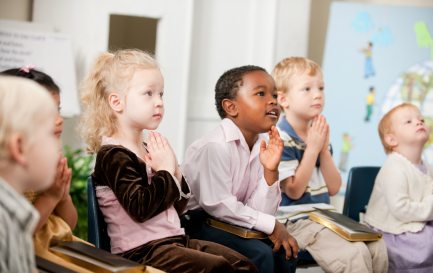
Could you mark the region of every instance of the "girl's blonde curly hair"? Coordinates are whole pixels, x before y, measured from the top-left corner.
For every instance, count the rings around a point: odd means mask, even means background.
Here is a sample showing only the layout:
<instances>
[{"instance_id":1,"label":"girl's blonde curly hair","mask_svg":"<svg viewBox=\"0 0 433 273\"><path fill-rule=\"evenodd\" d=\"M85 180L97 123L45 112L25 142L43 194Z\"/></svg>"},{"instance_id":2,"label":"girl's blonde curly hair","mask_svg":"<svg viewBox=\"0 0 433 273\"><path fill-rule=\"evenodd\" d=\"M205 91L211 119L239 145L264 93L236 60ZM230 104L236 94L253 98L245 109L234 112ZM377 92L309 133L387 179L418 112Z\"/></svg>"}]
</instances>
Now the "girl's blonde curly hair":
<instances>
[{"instance_id":1,"label":"girl's blonde curly hair","mask_svg":"<svg viewBox=\"0 0 433 273\"><path fill-rule=\"evenodd\" d=\"M81 90L81 100L83 111L79 126L80 134L87 144L87 150L91 153L96 153L100 148L103 136L111 136L117 132L117 119L109 104L108 99L109 94L113 92L124 92L128 90L128 84L137 69L146 69L159 68L155 59L149 54L140 50L134 49L126 49L113 52L106 52L101 54L96 60L88 76L84 81Z\"/></svg>"}]
</instances>

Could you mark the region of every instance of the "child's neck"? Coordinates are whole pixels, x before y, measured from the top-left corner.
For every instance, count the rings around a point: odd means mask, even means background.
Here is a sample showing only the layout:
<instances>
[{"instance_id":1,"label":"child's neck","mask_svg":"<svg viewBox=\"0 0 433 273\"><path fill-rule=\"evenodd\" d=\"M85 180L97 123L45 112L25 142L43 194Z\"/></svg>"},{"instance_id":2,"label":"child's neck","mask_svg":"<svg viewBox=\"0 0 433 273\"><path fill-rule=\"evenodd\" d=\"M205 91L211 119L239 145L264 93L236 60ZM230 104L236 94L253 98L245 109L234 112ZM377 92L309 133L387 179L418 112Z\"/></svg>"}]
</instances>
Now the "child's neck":
<instances>
[{"instance_id":1,"label":"child's neck","mask_svg":"<svg viewBox=\"0 0 433 273\"><path fill-rule=\"evenodd\" d=\"M418 147L412 146L397 146L392 150L402 155L406 158L411 162L416 165L421 163L422 161L422 156L423 146Z\"/></svg>"},{"instance_id":2,"label":"child's neck","mask_svg":"<svg viewBox=\"0 0 433 273\"><path fill-rule=\"evenodd\" d=\"M119 144L123 146L132 151L141 157L145 151L145 150L142 144L143 143L142 132L137 130L120 130L112 136L111 137L115 139L119 142Z\"/></svg>"},{"instance_id":3,"label":"child's neck","mask_svg":"<svg viewBox=\"0 0 433 273\"><path fill-rule=\"evenodd\" d=\"M310 120L307 120L301 119L297 117L289 112L285 112L285 117L287 121L292 127L300 138L304 140L307 138L308 130L310 124Z\"/></svg>"},{"instance_id":4,"label":"child's neck","mask_svg":"<svg viewBox=\"0 0 433 273\"><path fill-rule=\"evenodd\" d=\"M251 151L258 138L258 134L254 132L251 132L242 128L239 128L241 131L249 148L250 152Z\"/></svg>"},{"instance_id":5,"label":"child's neck","mask_svg":"<svg viewBox=\"0 0 433 273\"><path fill-rule=\"evenodd\" d=\"M240 126L236 118L228 117L227 118L231 120L232 120L239 129L244 137L245 140L248 146L250 151L251 151L258 138L259 133L246 129Z\"/></svg>"}]
</instances>

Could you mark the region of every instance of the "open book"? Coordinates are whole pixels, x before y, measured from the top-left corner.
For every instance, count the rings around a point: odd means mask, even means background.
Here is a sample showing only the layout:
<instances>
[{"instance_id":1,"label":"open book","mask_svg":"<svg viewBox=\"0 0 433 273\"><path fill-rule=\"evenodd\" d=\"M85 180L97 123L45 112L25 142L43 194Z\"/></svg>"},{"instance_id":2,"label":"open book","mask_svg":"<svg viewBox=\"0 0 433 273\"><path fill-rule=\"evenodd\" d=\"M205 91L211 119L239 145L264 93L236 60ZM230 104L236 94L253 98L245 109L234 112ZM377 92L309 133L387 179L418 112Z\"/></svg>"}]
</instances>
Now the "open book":
<instances>
[{"instance_id":1,"label":"open book","mask_svg":"<svg viewBox=\"0 0 433 273\"><path fill-rule=\"evenodd\" d=\"M50 248L55 254L68 261L94 272L107 273L132 273L145 272L146 266L138 263L137 263L100 249L96 248L84 243L75 241L69 242L59 241L58 243Z\"/></svg>"},{"instance_id":2,"label":"open book","mask_svg":"<svg viewBox=\"0 0 433 273\"><path fill-rule=\"evenodd\" d=\"M377 232L365 225L361 224L350 218L342 214L330 211L320 209L317 210L309 213L309 219L323 225L336 233L345 239L349 241L373 241L378 240L382 237L381 233Z\"/></svg>"},{"instance_id":3,"label":"open book","mask_svg":"<svg viewBox=\"0 0 433 273\"><path fill-rule=\"evenodd\" d=\"M288 221L295 221L299 219L306 219L309 217L308 213L314 211L318 208L318 209L329 210L335 210L334 206L324 203L313 203L309 204L294 205L286 206L280 206L277 211L276 215L276 219L282 223L284 224Z\"/></svg>"}]
</instances>

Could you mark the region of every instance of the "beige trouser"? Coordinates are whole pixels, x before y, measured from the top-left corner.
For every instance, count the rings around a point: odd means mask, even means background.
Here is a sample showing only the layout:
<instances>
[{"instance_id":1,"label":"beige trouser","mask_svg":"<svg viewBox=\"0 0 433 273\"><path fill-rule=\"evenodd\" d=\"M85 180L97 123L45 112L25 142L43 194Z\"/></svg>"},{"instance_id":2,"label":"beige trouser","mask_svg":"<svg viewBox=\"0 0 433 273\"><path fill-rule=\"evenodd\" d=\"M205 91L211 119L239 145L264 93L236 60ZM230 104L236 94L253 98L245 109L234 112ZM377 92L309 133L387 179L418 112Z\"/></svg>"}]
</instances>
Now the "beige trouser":
<instances>
[{"instance_id":1,"label":"beige trouser","mask_svg":"<svg viewBox=\"0 0 433 273\"><path fill-rule=\"evenodd\" d=\"M349 242L327 228L310 220L298 220L296 223L287 223L287 230L298 242L300 249L307 250L324 271L335 273L343 272L348 273L366 272L385 273L388 271L388 259L386 246L383 239L372 242Z\"/></svg>"}]
</instances>

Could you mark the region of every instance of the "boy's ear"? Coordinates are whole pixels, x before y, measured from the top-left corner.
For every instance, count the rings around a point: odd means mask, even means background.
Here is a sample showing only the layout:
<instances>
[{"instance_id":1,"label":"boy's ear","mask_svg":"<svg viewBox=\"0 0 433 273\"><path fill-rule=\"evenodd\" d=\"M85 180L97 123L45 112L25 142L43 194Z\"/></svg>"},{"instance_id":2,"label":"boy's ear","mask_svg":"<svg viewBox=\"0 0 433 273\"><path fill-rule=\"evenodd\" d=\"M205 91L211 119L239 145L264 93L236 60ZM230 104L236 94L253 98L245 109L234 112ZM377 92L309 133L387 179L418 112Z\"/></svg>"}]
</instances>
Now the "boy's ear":
<instances>
[{"instance_id":1,"label":"boy's ear","mask_svg":"<svg viewBox=\"0 0 433 273\"><path fill-rule=\"evenodd\" d=\"M389 134L385 134L384 138L385 142L388 145L393 148L397 146L398 144L398 142L396 138L393 133L387 133Z\"/></svg>"},{"instance_id":2,"label":"boy's ear","mask_svg":"<svg viewBox=\"0 0 433 273\"><path fill-rule=\"evenodd\" d=\"M108 95L108 101L110 106L115 112L119 112L123 111L123 107L124 107L123 101L120 95L116 92L113 92Z\"/></svg>"},{"instance_id":3,"label":"boy's ear","mask_svg":"<svg viewBox=\"0 0 433 273\"><path fill-rule=\"evenodd\" d=\"M10 139L8 143L8 148L11 159L17 163L21 165L25 165L27 164L27 160L24 151L24 140L22 135L20 134L14 134Z\"/></svg>"},{"instance_id":4,"label":"boy's ear","mask_svg":"<svg viewBox=\"0 0 433 273\"><path fill-rule=\"evenodd\" d=\"M224 99L222 102L222 106L227 115L233 118L237 117L238 115L238 109L235 101L233 101L229 99Z\"/></svg>"},{"instance_id":5,"label":"boy's ear","mask_svg":"<svg viewBox=\"0 0 433 273\"><path fill-rule=\"evenodd\" d=\"M285 109L289 107L289 105L286 94L285 92L277 91L277 101L280 106Z\"/></svg>"}]
</instances>

